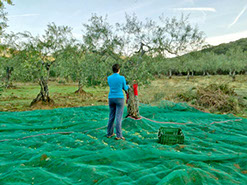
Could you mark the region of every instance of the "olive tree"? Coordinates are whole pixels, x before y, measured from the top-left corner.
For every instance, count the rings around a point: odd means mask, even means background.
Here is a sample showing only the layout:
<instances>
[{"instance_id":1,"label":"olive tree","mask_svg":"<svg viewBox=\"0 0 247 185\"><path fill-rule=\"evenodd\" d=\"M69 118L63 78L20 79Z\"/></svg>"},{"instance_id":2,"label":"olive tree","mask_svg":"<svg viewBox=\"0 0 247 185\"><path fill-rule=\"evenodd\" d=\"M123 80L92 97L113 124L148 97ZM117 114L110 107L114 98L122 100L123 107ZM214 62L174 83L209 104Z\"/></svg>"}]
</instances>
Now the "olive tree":
<instances>
[{"instance_id":1,"label":"olive tree","mask_svg":"<svg viewBox=\"0 0 247 185\"><path fill-rule=\"evenodd\" d=\"M7 22L8 20L6 16L7 16L7 12L5 12L5 5L6 3L10 5L14 5L13 4L11 0L0 0L0 36L3 34L4 30L7 26Z\"/></svg>"},{"instance_id":2,"label":"olive tree","mask_svg":"<svg viewBox=\"0 0 247 185\"><path fill-rule=\"evenodd\" d=\"M87 75L87 82L91 85L95 85L106 84L106 80L107 76L111 73L110 66L115 63L122 63L123 59L121 58L123 49L123 42L121 38L117 35L117 31L115 27L107 22L107 16L104 17L93 14L89 20L89 23L83 24L84 28L83 43L85 47L85 65L87 65L87 70L90 71Z\"/></svg>"},{"instance_id":3,"label":"olive tree","mask_svg":"<svg viewBox=\"0 0 247 185\"><path fill-rule=\"evenodd\" d=\"M44 35L40 36L39 35L34 37L31 33L27 32L22 33L23 39L24 40L23 45L23 49L26 53L30 62L32 62L33 67L38 70L38 76L39 84L41 89L40 92L35 99L31 102L31 106L39 102L46 103L54 103L54 101L50 98L49 93L48 83L50 71L50 67L55 63L56 59L60 53L66 46L71 44L72 32L71 34L72 28L65 26L56 26L55 23L48 24L48 25Z\"/></svg>"},{"instance_id":4,"label":"olive tree","mask_svg":"<svg viewBox=\"0 0 247 185\"><path fill-rule=\"evenodd\" d=\"M10 0L0 0L0 42L1 44L0 49L1 57L5 57L0 60L1 72L0 74L2 79L3 76L5 76L5 73L2 71L6 71L7 75L6 73L5 86L5 87L9 87L9 82L8 84L12 71L14 70L12 70L13 68L6 65L8 62L8 60L5 55L6 47L2 45L3 34L7 25L7 20L8 22L7 16L7 12L5 10L5 4L12 5L13 5L12 1ZM5 66L5 68L2 67Z\"/></svg>"},{"instance_id":5,"label":"olive tree","mask_svg":"<svg viewBox=\"0 0 247 185\"><path fill-rule=\"evenodd\" d=\"M75 43L74 45L69 45L66 47L64 49L58 56L57 59L57 64L55 64L56 71L58 76L68 79L69 78L74 81L78 81L78 90L74 93L85 94L85 92L83 88L87 81L87 77L89 74L88 68L88 64L85 59L85 49L83 45L79 43Z\"/></svg>"},{"instance_id":6,"label":"olive tree","mask_svg":"<svg viewBox=\"0 0 247 185\"><path fill-rule=\"evenodd\" d=\"M228 65L226 66L229 66L229 73L231 76L233 81L235 81L236 77L235 74L243 70L246 66L246 58L245 53L244 53L242 48L238 47L234 47L227 51L226 56L226 62Z\"/></svg>"},{"instance_id":7,"label":"olive tree","mask_svg":"<svg viewBox=\"0 0 247 185\"><path fill-rule=\"evenodd\" d=\"M153 68L151 64L152 64L152 48L153 34L156 24L153 20L147 19L144 21L140 21L135 14L131 15L126 14L125 18L125 22L121 24L117 23L118 30L119 30L124 42L125 53L127 57L124 63L124 71L127 75L127 79L129 79L129 81L136 80L140 83L146 83L152 76L148 69Z\"/></svg>"},{"instance_id":8,"label":"olive tree","mask_svg":"<svg viewBox=\"0 0 247 185\"><path fill-rule=\"evenodd\" d=\"M202 48L204 44L205 37L203 32L198 30L197 26L193 27L189 22L189 16L187 16L181 15L181 16L180 20L175 17L171 18L167 18L163 15L159 17L162 24L158 25L155 31L153 43L154 45L153 47L155 52L162 55L167 56L172 56L174 57L179 56L192 51L198 50ZM172 73L172 69L169 69L169 78L171 78Z\"/></svg>"},{"instance_id":9,"label":"olive tree","mask_svg":"<svg viewBox=\"0 0 247 185\"><path fill-rule=\"evenodd\" d=\"M2 70L6 73L3 74L6 88L10 88L13 87L12 80L18 73L18 69L22 63L22 60L18 60L21 55L20 48L19 35L12 32L8 34L7 33L3 33L2 35L1 52L2 57L3 57L6 59L2 61L1 66Z\"/></svg>"}]
</instances>

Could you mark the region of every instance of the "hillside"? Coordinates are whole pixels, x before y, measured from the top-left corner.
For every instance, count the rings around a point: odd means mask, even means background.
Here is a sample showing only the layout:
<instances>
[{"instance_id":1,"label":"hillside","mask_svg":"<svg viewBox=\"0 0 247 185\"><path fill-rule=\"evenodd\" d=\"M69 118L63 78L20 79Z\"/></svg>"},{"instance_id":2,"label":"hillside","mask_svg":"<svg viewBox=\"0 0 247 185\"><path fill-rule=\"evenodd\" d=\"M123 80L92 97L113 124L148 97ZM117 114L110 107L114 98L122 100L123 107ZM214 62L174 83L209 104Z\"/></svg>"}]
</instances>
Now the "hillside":
<instances>
[{"instance_id":1,"label":"hillside","mask_svg":"<svg viewBox=\"0 0 247 185\"><path fill-rule=\"evenodd\" d=\"M220 45L210 47L202 50L202 52L211 52L211 51L217 54L224 54L231 48L236 48L234 47L239 46L244 49L243 50L243 51L247 51L247 38L243 38L232 42L220 44Z\"/></svg>"}]
</instances>

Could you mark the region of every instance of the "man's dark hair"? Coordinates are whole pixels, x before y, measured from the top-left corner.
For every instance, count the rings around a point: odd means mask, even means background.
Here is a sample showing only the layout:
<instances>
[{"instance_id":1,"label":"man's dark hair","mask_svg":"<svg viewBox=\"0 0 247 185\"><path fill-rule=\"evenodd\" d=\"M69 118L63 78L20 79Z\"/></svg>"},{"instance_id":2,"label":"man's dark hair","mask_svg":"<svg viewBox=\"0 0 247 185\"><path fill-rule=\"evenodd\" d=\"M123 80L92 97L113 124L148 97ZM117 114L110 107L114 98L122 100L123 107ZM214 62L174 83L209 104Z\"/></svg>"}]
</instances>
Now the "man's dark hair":
<instances>
[{"instance_id":1,"label":"man's dark hair","mask_svg":"<svg viewBox=\"0 0 247 185\"><path fill-rule=\"evenodd\" d=\"M114 64L112 67L113 72L116 73L119 71L120 67L120 65L118 64Z\"/></svg>"}]
</instances>

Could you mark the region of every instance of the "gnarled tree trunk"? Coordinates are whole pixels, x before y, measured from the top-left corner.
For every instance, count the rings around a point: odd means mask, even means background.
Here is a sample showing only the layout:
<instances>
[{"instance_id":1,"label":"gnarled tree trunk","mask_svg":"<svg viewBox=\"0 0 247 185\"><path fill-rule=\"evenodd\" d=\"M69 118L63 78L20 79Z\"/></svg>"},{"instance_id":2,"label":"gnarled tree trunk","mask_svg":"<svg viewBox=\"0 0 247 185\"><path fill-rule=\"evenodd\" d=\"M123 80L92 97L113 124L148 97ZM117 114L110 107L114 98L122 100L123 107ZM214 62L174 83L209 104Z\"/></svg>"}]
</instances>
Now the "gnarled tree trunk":
<instances>
[{"instance_id":1,"label":"gnarled tree trunk","mask_svg":"<svg viewBox=\"0 0 247 185\"><path fill-rule=\"evenodd\" d=\"M7 67L6 70L6 77L5 88L8 88L13 86L10 80L12 71L13 71L13 67Z\"/></svg>"},{"instance_id":2,"label":"gnarled tree trunk","mask_svg":"<svg viewBox=\"0 0 247 185\"><path fill-rule=\"evenodd\" d=\"M135 96L134 93L133 86L131 85L128 91L129 97L128 101L127 110L128 115L125 117L128 117L129 116L137 119L140 118L139 109L139 103L138 96Z\"/></svg>"},{"instance_id":3,"label":"gnarled tree trunk","mask_svg":"<svg viewBox=\"0 0 247 185\"><path fill-rule=\"evenodd\" d=\"M41 88L40 92L35 99L31 102L30 106L32 106L39 102L42 102L50 104L54 104L54 102L49 96L48 80L45 80L43 77L43 75L40 79L39 84Z\"/></svg>"},{"instance_id":4,"label":"gnarled tree trunk","mask_svg":"<svg viewBox=\"0 0 247 185\"><path fill-rule=\"evenodd\" d=\"M43 103L50 105L53 105L54 103L54 101L50 98L49 93L48 82L49 78L50 68L53 62L56 62L54 61L50 63L51 62L44 63L42 60L42 66L45 66L45 68L47 72L47 76L45 79L42 75L39 80L39 84L41 88L40 92L35 99L31 102L30 106L32 106L40 102Z\"/></svg>"},{"instance_id":5,"label":"gnarled tree trunk","mask_svg":"<svg viewBox=\"0 0 247 185\"><path fill-rule=\"evenodd\" d=\"M172 70L169 70L169 79L173 78L172 77Z\"/></svg>"},{"instance_id":6,"label":"gnarled tree trunk","mask_svg":"<svg viewBox=\"0 0 247 185\"><path fill-rule=\"evenodd\" d=\"M82 80L79 80L78 85L78 90L75 91L75 93L82 94L86 94L86 93L83 89L83 85Z\"/></svg>"},{"instance_id":7,"label":"gnarled tree trunk","mask_svg":"<svg viewBox=\"0 0 247 185\"><path fill-rule=\"evenodd\" d=\"M234 75L236 75L236 71L234 70L233 69L232 76L232 81L234 82L236 80L236 76Z\"/></svg>"},{"instance_id":8,"label":"gnarled tree trunk","mask_svg":"<svg viewBox=\"0 0 247 185\"><path fill-rule=\"evenodd\" d=\"M190 71L187 71L187 80L191 79L190 78Z\"/></svg>"}]
</instances>

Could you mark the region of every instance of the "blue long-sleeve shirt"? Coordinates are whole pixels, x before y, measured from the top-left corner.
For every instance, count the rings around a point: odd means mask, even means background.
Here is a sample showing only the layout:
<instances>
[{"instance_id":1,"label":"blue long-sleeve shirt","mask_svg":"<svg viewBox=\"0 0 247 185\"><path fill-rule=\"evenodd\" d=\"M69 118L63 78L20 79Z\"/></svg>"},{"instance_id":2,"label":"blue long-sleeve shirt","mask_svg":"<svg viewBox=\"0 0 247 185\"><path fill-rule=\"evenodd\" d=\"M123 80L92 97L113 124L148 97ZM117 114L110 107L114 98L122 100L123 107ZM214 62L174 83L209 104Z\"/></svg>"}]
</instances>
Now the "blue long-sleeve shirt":
<instances>
[{"instance_id":1,"label":"blue long-sleeve shirt","mask_svg":"<svg viewBox=\"0 0 247 185\"><path fill-rule=\"evenodd\" d=\"M113 74L107 78L109 86L110 86L110 91L108 97L109 98L124 98L124 94L122 90L123 90L127 91L129 87L126 85L126 81L124 76L119 75L118 73L115 73Z\"/></svg>"}]
</instances>

